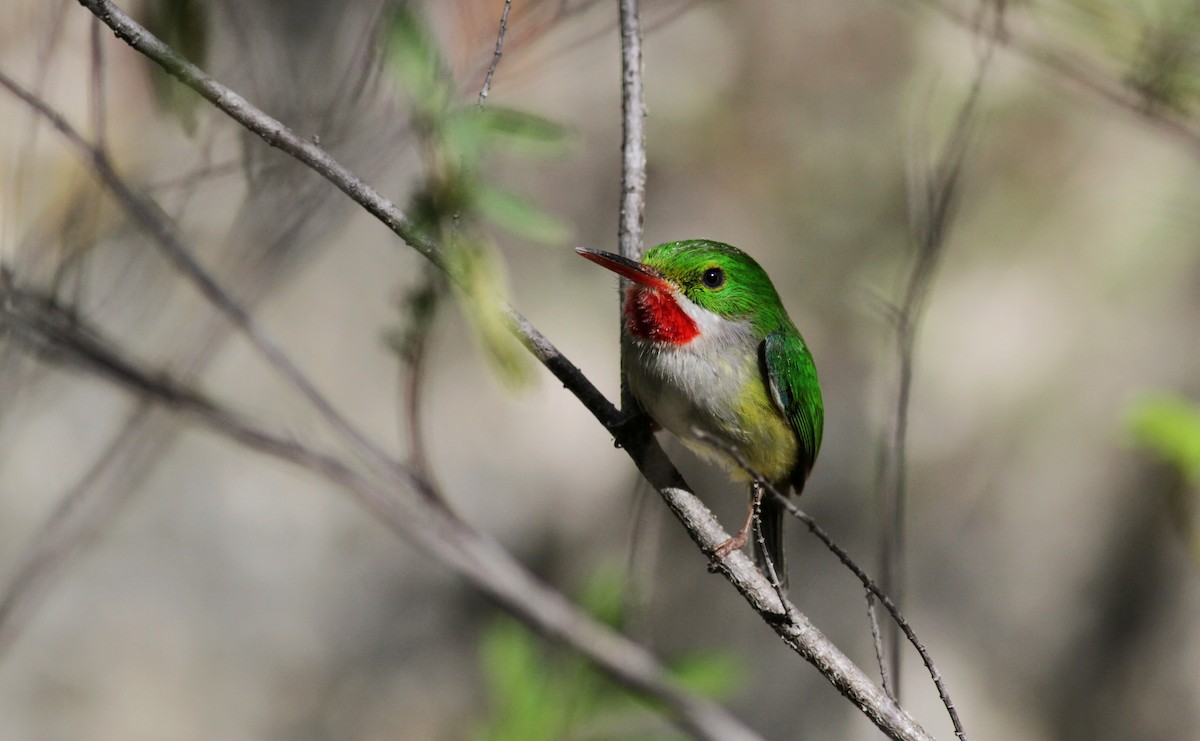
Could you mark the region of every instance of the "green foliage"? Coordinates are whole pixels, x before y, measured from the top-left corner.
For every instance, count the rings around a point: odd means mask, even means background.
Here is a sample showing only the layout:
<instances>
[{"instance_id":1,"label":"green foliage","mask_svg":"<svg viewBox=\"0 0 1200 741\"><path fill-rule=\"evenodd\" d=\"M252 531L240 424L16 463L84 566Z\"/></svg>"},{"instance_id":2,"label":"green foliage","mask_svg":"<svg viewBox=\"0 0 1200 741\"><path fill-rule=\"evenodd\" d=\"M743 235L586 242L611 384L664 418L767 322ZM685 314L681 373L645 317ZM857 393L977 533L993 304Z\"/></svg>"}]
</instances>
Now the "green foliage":
<instances>
[{"instance_id":1,"label":"green foliage","mask_svg":"<svg viewBox=\"0 0 1200 741\"><path fill-rule=\"evenodd\" d=\"M1129 417L1129 426L1136 441L1178 469L1184 479L1184 485L1166 493L1169 513L1172 523L1190 548L1195 561L1200 565L1200 405L1173 396L1155 395L1142 398L1133 405Z\"/></svg>"},{"instance_id":2,"label":"green foliage","mask_svg":"<svg viewBox=\"0 0 1200 741\"><path fill-rule=\"evenodd\" d=\"M508 617L499 619L486 629L481 646L481 660L491 711L471 737L477 741L558 741L562 739L674 739L680 736L665 725L645 702L632 697L579 658L561 651L549 651L532 633ZM671 672L681 684L694 692L716 698L727 697L743 684L741 666L727 653L694 654L676 663ZM601 569L585 584L579 603L595 618L617 628L624 617L623 581L618 570Z\"/></svg>"},{"instance_id":3,"label":"green foliage","mask_svg":"<svg viewBox=\"0 0 1200 741\"><path fill-rule=\"evenodd\" d=\"M503 263L480 222L485 220L518 236L543 243L561 243L570 239L571 228L523 197L504 190L486 181L482 174L492 154L501 151L525 155L550 155L563 153L570 139L564 128L545 119L519 111L494 107L480 108L472 102L456 101L448 69L430 32L413 12L401 10L388 22L384 50L393 72L410 100L414 127L420 138L425 167L422 181L408 208L415 223L437 239L442 248L446 265L455 281L461 306L499 376L512 385L519 385L529 378L528 357L508 332L502 306L506 293Z\"/></svg>"},{"instance_id":4,"label":"green foliage","mask_svg":"<svg viewBox=\"0 0 1200 741\"><path fill-rule=\"evenodd\" d=\"M1138 442L1178 468L1191 485L1200 487L1200 406L1179 398L1163 395L1144 397L1134 404L1130 416L1130 428Z\"/></svg>"},{"instance_id":5,"label":"green foliage","mask_svg":"<svg viewBox=\"0 0 1200 741\"><path fill-rule=\"evenodd\" d=\"M435 119L444 115L451 102L452 92L449 81L449 76L434 40L420 22L416 15L406 9L401 9L394 14L387 25L386 54L392 68L408 93L413 106L415 115Z\"/></svg>"},{"instance_id":6,"label":"green foliage","mask_svg":"<svg viewBox=\"0 0 1200 741\"><path fill-rule=\"evenodd\" d=\"M474 205L480 213L494 223L507 229L516 235L545 244L561 244L571 237L570 227L560 220L542 211L531 201L521 196L482 184L475 189Z\"/></svg>"}]
</instances>

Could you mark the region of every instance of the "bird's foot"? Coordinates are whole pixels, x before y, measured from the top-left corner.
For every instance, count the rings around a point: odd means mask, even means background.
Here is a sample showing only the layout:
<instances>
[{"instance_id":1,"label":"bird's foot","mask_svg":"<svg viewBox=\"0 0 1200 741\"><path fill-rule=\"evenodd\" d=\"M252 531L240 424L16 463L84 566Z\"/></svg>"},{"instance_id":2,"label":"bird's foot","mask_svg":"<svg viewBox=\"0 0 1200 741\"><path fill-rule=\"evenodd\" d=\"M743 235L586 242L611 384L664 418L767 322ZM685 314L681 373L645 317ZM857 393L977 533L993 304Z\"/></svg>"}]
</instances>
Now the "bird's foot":
<instances>
[{"instance_id":1,"label":"bird's foot","mask_svg":"<svg viewBox=\"0 0 1200 741\"><path fill-rule=\"evenodd\" d=\"M710 559L709 572L715 572L718 568L720 563L731 553L743 548L747 540L747 531L744 529L739 533L723 542L711 553Z\"/></svg>"}]
</instances>

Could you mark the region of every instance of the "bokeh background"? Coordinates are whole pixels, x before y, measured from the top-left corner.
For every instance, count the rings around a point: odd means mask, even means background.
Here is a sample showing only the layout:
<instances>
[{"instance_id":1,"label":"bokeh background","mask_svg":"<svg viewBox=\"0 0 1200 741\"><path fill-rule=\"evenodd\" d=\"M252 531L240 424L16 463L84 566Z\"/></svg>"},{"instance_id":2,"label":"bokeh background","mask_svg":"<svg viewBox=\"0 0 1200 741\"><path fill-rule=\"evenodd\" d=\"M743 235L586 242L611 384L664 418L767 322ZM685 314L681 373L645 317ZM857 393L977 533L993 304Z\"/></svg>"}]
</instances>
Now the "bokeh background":
<instances>
[{"instance_id":1,"label":"bokeh background","mask_svg":"<svg viewBox=\"0 0 1200 741\"><path fill-rule=\"evenodd\" d=\"M1146 395L1200 399L1200 139L1187 133L1200 77L1192 1L1012 0L1004 31L1080 62L1085 77L1109 81L1140 109L1107 100L1050 66L1000 47L987 74L965 161L962 194L918 336L911 407L907 615L939 664L973 739L1181 739L1200 738L1200 597L1194 478L1137 441ZM0 576L11 575L50 536L43 527L72 491L89 493L76 516L90 535L0 630L0 737L7 739L458 739L495 729L497 689L484 649L501 615L453 573L402 542L337 490L151 410L97 378L39 364L0 334ZM812 0L803 3L645 2L649 172L646 242L703 236L743 246L767 268L819 363L827 412L825 444L802 505L874 572L881 529L876 469L896 398L895 336L881 306L897 300L914 256L906 173L939 152L987 45L970 28L977 7L960 5L966 25L910 0ZM879 733L748 610L667 515L602 428L544 370L515 392L495 376L460 310L450 305L436 317L422 406L431 465L453 506L569 595L605 569L626 575L628 630L668 660L717 653L729 666L720 698L767 738L875 738ZM104 141L123 175L160 201L193 248L349 416L390 449L406 446L401 364L384 339L405 322L403 297L425 271L420 257L329 185L153 74L140 56L100 30ZM325 442L323 424L152 250L58 136L9 94L0 103L0 261L26 284L52 291L146 362L173 371L304 441ZM572 253L575 244L614 249L620 165L619 64L615 2L517 2L488 103L533 112L567 126L572 145L557 157L494 156L482 174L570 227L572 236L547 246L489 227L508 273L512 301L612 398L618 389L615 281ZM220 0L203 4L148 2L130 5L246 98L320 144L401 205L428 173L407 96L376 43L388 9L375 0ZM67 0L5 0L0 68L94 136L95 60L90 14ZM874 663L860 587L812 538L792 527L792 593L797 604L865 669ZM412 3L432 29L462 102L474 100L495 41L500 0ZM729 527L743 512L744 495L718 472L671 448L688 478ZM904 701L939 738L952 734L928 679L912 654L905 656ZM645 737L664 730L643 718L626 730L583 724L571 738ZM101 470L90 469L121 434L121 453ZM204 21L171 16L181 6Z\"/></svg>"}]
</instances>

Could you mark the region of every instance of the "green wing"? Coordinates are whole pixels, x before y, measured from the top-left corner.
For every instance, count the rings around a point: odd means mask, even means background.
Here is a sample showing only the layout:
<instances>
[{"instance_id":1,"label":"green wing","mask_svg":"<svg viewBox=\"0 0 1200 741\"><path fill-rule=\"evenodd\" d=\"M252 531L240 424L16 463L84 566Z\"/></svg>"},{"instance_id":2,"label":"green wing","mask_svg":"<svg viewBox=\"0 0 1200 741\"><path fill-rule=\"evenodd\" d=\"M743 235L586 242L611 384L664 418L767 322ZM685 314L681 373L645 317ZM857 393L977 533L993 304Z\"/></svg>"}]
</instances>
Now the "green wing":
<instances>
[{"instance_id":1,"label":"green wing","mask_svg":"<svg viewBox=\"0 0 1200 741\"><path fill-rule=\"evenodd\" d=\"M792 483L797 492L801 491L818 454L822 438L824 415L823 404L815 366L810 353L801 336L796 332L778 331L768 335L762 346L763 362L772 399L796 432L799 442L798 460L792 474Z\"/></svg>"}]
</instances>

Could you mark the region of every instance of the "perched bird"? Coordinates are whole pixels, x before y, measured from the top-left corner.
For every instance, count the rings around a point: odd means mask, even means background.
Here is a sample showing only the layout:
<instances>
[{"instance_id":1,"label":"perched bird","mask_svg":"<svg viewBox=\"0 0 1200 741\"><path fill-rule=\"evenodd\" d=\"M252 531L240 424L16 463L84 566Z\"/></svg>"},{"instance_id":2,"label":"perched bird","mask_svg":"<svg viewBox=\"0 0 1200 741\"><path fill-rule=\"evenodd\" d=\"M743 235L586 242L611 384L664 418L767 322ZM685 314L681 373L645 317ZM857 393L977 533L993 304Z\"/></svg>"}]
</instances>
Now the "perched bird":
<instances>
[{"instance_id":1,"label":"perched bird","mask_svg":"<svg viewBox=\"0 0 1200 741\"><path fill-rule=\"evenodd\" d=\"M824 412L816 368L805 342L787 314L769 277L753 258L733 246L709 240L690 240L661 244L647 251L641 263L612 253L577 247L578 254L630 280L624 299L623 364L631 395L656 425L673 433L690 449L723 465L735 480L751 481L751 506L741 530L713 554L719 558L744 545L761 489L728 451L735 449L749 466L782 493L802 491L817 456L822 436ZM784 507L771 496L762 503L761 515L766 554L755 545L756 560L766 574L765 558L769 556L781 581L786 578L782 533Z\"/></svg>"}]
</instances>

